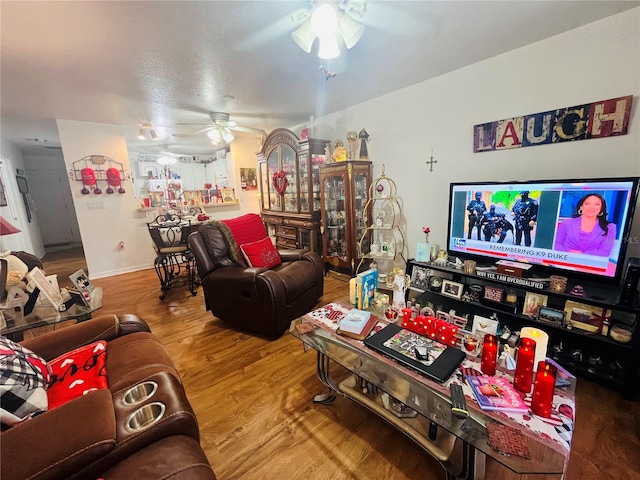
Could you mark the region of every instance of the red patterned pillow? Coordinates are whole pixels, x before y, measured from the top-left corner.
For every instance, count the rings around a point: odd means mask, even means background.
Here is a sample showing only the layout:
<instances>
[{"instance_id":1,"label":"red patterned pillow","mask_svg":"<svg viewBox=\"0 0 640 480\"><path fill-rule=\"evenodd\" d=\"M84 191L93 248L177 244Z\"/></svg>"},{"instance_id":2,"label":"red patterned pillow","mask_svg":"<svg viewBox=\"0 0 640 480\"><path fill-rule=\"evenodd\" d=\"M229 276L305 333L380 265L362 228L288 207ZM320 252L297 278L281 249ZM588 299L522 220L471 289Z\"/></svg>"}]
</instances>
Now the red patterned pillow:
<instances>
[{"instance_id":1,"label":"red patterned pillow","mask_svg":"<svg viewBox=\"0 0 640 480\"><path fill-rule=\"evenodd\" d=\"M254 242L242 244L240 247L250 266L255 267L259 267L270 268L278 265L282 263L278 252L275 248L271 240L267 235L262 240Z\"/></svg>"},{"instance_id":2,"label":"red patterned pillow","mask_svg":"<svg viewBox=\"0 0 640 480\"><path fill-rule=\"evenodd\" d=\"M48 390L49 410L54 408L94 390L107 388L106 364L106 341L100 341L81 347L60 356L50 362L50 366L52 371L51 380Z\"/></svg>"},{"instance_id":3,"label":"red patterned pillow","mask_svg":"<svg viewBox=\"0 0 640 480\"><path fill-rule=\"evenodd\" d=\"M266 228L260 216L254 213L250 213L232 219L222 220L220 221L228 226L237 244L241 245L262 240L267 236Z\"/></svg>"}]
</instances>

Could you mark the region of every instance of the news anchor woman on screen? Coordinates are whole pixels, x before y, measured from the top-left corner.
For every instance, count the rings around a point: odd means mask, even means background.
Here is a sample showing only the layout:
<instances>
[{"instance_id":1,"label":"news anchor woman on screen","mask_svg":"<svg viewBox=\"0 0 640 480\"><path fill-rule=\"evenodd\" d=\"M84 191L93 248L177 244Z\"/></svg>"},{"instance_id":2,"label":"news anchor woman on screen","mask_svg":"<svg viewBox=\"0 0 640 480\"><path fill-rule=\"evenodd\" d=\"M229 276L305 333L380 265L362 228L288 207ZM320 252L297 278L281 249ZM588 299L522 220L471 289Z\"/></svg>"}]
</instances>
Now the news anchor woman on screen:
<instances>
[{"instance_id":1,"label":"news anchor woman on screen","mask_svg":"<svg viewBox=\"0 0 640 480\"><path fill-rule=\"evenodd\" d=\"M574 217L563 221L557 228L554 250L601 256L609 256L616 238L616 225L607 221L607 212L606 201L600 194L590 193L581 198L578 203Z\"/></svg>"}]
</instances>

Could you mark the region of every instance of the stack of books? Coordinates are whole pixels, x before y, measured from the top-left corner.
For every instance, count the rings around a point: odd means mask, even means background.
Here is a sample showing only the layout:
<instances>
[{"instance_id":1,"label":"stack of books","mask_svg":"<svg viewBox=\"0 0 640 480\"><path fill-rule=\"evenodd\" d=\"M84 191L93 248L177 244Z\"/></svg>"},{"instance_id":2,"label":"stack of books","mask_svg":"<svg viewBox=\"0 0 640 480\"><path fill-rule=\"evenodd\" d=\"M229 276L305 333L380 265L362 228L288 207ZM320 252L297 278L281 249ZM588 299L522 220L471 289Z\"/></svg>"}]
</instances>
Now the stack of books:
<instances>
[{"instance_id":1,"label":"stack of books","mask_svg":"<svg viewBox=\"0 0 640 480\"><path fill-rule=\"evenodd\" d=\"M490 376L466 376L465 380L472 390L475 398L481 408L485 410L489 410L509 412L526 412L530 409L525 403L520 393L514 388L509 380L505 378Z\"/></svg>"},{"instance_id":2,"label":"stack of books","mask_svg":"<svg viewBox=\"0 0 640 480\"><path fill-rule=\"evenodd\" d=\"M351 309L340 321L338 326L337 333L359 340L364 340L369 334L378 322L378 319L369 312L357 309Z\"/></svg>"},{"instance_id":3,"label":"stack of books","mask_svg":"<svg viewBox=\"0 0 640 480\"><path fill-rule=\"evenodd\" d=\"M378 284L378 273L377 269L370 269L360 273L356 277L356 301L355 306L359 309L366 309L370 307L374 299Z\"/></svg>"}]
</instances>

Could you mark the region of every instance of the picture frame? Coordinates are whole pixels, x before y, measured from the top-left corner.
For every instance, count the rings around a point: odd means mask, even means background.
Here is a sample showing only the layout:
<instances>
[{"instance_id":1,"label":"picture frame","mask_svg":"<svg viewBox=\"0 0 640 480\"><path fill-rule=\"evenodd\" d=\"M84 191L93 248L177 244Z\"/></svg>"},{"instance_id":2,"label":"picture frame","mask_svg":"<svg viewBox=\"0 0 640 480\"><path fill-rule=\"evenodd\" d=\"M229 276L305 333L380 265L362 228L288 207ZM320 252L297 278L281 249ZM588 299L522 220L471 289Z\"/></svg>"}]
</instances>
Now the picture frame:
<instances>
[{"instance_id":1,"label":"picture frame","mask_svg":"<svg viewBox=\"0 0 640 480\"><path fill-rule=\"evenodd\" d=\"M426 291L428 287L429 283L429 269L420 266L414 265L411 273L410 288L415 290Z\"/></svg>"},{"instance_id":2,"label":"picture frame","mask_svg":"<svg viewBox=\"0 0 640 480\"><path fill-rule=\"evenodd\" d=\"M164 196L163 192L150 192L149 191L148 196L150 200L150 205L153 207L161 206L164 205Z\"/></svg>"},{"instance_id":3,"label":"picture frame","mask_svg":"<svg viewBox=\"0 0 640 480\"><path fill-rule=\"evenodd\" d=\"M237 200L235 196L234 190L231 188L222 188L221 191L222 199L223 203L237 203Z\"/></svg>"},{"instance_id":4,"label":"picture frame","mask_svg":"<svg viewBox=\"0 0 640 480\"><path fill-rule=\"evenodd\" d=\"M497 331L498 321L490 318L479 316L481 315L474 315L473 319L472 330L472 334L479 338L483 338L485 334L489 334L496 335Z\"/></svg>"},{"instance_id":5,"label":"picture frame","mask_svg":"<svg viewBox=\"0 0 640 480\"><path fill-rule=\"evenodd\" d=\"M70 296L74 303L81 306L90 307L90 293L88 296L88 291L75 290L69 289L68 292Z\"/></svg>"},{"instance_id":6,"label":"picture frame","mask_svg":"<svg viewBox=\"0 0 640 480\"><path fill-rule=\"evenodd\" d=\"M567 300L564 307L565 317L565 323L568 328L575 328L583 331L588 334L598 333L602 331L603 321L607 314L607 310L603 307L599 307L571 300Z\"/></svg>"},{"instance_id":7,"label":"picture frame","mask_svg":"<svg viewBox=\"0 0 640 480\"><path fill-rule=\"evenodd\" d=\"M55 309L59 310L64 303L63 298L59 290L53 285L49 281L42 271L37 267L35 267L26 274L27 279L34 284Z\"/></svg>"},{"instance_id":8,"label":"picture frame","mask_svg":"<svg viewBox=\"0 0 640 480\"><path fill-rule=\"evenodd\" d=\"M75 287L79 290L85 290L91 292L96 288L91 283L88 276L83 269L80 269L75 272L69 276L69 278Z\"/></svg>"},{"instance_id":9,"label":"picture frame","mask_svg":"<svg viewBox=\"0 0 640 480\"><path fill-rule=\"evenodd\" d=\"M543 294L535 293L531 292L527 292L524 300L522 314L531 318L538 318L540 307L547 306L548 296Z\"/></svg>"},{"instance_id":10,"label":"picture frame","mask_svg":"<svg viewBox=\"0 0 640 480\"><path fill-rule=\"evenodd\" d=\"M504 298L505 292L504 288L489 285L485 285L483 293L483 298L489 301L498 303L502 303Z\"/></svg>"},{"instance_id":11,"label":"picture frame","mask_svg":"<svg viewBox=\"0 0 640 480\"><path fill-rule=\"evenodd\" d=\"M184 190L183 193L184 202L188 205L200 205L203 203L202 192L199 190Z\"/></svg>"},{"instance_id":12,"label":"picture frame","mask_svg":"<svg viewBox=\"0 0 640 480\"><path fill-rule=\"evenodd\" d=\"M539 309L538 320L544 323L560 327L564 327L565 313L563 310L559 310L547 307L548 306L541 306Z\"/></svg>"},{"instance_id":13,"label":"picture frame","mask_svg":"<svg viewBox=\"0 0 640 480\"><path fill-rule=\"evenodd\" d=\"M463 284L451 281L452 280L443 279L441 292L443 295L458 299L462 297L464 286Z\"/></svg>"}]
</instances>

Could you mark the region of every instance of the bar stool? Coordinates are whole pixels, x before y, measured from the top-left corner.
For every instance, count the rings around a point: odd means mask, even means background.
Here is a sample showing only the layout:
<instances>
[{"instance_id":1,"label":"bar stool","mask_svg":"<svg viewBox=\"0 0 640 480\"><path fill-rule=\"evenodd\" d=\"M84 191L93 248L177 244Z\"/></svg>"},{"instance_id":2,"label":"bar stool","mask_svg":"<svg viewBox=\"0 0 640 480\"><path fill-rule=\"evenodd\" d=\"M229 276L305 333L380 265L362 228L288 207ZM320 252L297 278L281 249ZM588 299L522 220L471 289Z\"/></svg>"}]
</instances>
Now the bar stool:
<instances>
[{"instance_id":1,"label":"bar stool","mask_svg":"<svg viewBox=\"0 0 640 480\"><path fill-rule=\"evenodd\" d=\"M161 284L162 293L159 298L163 300L166 296L168 290L173 287L188 285L190 291L193 296L197 295L196 268L195 260L188 246L187 240L192 228L190 220L185 220L174 214L167 214L156 217L152 222L147 223L148 229L154 244L154 248L157 254L154 263L155 269Z\"/></svg>"}]
</instances>

